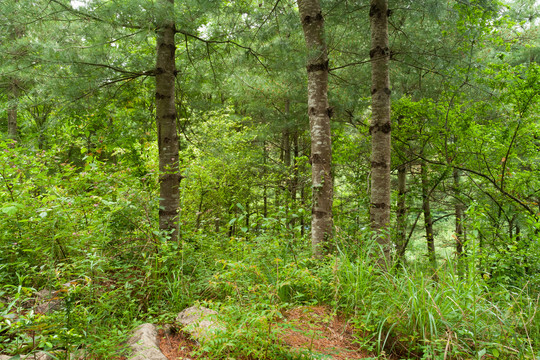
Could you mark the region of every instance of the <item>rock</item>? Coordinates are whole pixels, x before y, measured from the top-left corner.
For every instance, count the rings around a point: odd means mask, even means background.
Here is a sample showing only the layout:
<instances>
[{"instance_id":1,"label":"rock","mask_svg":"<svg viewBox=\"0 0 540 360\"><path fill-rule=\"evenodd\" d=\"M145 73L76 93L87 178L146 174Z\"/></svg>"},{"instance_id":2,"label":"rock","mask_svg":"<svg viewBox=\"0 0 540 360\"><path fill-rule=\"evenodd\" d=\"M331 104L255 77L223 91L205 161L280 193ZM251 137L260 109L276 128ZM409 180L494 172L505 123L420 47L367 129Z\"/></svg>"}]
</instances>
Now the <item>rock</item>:
<instances>
[{"instance_id":1,"label":"rock","mask_svg":"<svg viewBox=\"0 0 540 360\"><path fill-rule=\"evenodd\" d=\"M86 355L84 351L80 350L76 350L70 354L70 360L82 360L86 359Z\"/></svg>"},{"instance_id":2,"label":"rock","mask_svg":"<svg viewBox=\"0 0 540 360\"><path fill-rule=\"evenodd\" d=\"M55 352L54 357L45 352L40 351L40 352L23 355L18 355L21 357L16 359L29 360L44 360L65 359L65 352L61 351L62 352ZM79 353L73 353L69 356L71 360L80 360L85 359L83 355ZM0 360L9 360L15 357L10 355L0 355Z\"/></svg>"},{"instance_id":3,"label":"rock","mask_svg":"<svg viewBox=\"0 0 540 360\"><path fill-rule=\"evenodd\" d=\"M30 360L52 360L53 358L53 357L44 352L37 352L37 353L25 355L21 355L21 359Z\"/></svg>"},{"instance_id":4,"label":"rock","mask_svg":"<svg viewBox=\"0 0 540 360\"><path fill-rule=\"evenodd\" d=\"M224 326L217 321L217 317L218 313L216 311L203 307L197 306L193 306L186 309L179 313L176 319L176 322L182 325L184 330L190 334L192 338L199 342L203 342L208 340L214 336L218 332L222 332L226 330Z\"/></svg>"},{"instance_id":5,"label":"rock","mask_svg":"<svg viewBox=\"0 0 540 360\"><path fill-rule=\"evenodd\" d=\"M51 360L54 358L47 354L47 353L43 352L39 352L26 355L20 355L20 359L29 360ZM10 359L15 357L16 356L4 355L0 355L0 360L10 360Z\"/></svg>"},{"instance_id":6,"label":"rock","mask_svg":"<svg viewBox=\"0 0 540 360\"><path fill-rule=\"evenodd\" d=\"M60 310L62 306L62 299L57 296L56 291L45 289L42 290L35 293L35 303L36 307L35 309L36 313L45 314L55 311Z\"/></svg>"},{"instance_id":7,"label":"rock","mask_svg":"<svg viewBox=\"0 0 540 360\"><path fill-rule=\"evenodd\" d=\"M35 293L34 296L36 302L42 302L53 297L55 291L47 289L43 289Z\"/></svg>"},{"instance_id":8,"label":"rock","mask_svg":"<svg viewBox=\"0 0 540 360\"><path fill-rule=\"evenodd\" d=\"M134 332L132 337L127 342L130 347L133 351L133 354L127 360L168 360L163 354L159 348L159 343L158 343L156 326L152 324L146 323L139 326Z\"/></svg>"}]
</instances>

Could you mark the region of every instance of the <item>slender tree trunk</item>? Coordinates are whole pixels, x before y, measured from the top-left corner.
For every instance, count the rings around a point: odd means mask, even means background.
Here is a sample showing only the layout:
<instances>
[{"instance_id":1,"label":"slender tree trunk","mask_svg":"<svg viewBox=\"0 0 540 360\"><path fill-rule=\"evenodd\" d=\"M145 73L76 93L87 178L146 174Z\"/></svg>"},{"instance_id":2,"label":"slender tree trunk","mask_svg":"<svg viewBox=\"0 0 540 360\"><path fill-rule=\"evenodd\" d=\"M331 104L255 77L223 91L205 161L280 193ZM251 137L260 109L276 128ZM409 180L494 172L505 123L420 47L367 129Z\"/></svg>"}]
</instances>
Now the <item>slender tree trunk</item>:
<instances>
[{"instance_id":1,"label":"slender tree trunk","mask_svg":"<svg viewBox=\"0 0 540 360\"><path fill-rule=\"evenodd\" d=\"M8 138L17 141L18 139L18 125L17 121L18 115L19 91L19 83L16 78L12 78L9 87L7 116L8 116Z\"/></svg>"},{"instance_id":2,"label":"slender tree trunk","mask_svg":"<svg viewBox=\"0 0 540 360\"><path fill-rule=\"evenodd\" d=\"M286 167L289 168L291 164L291 149L290 132L288 124L289 120L290 103L288 99L285 102L285 106L284 113L286 118L286 122L285 127L282 133L282 140L283 162Z\"/></svg>"},{"instance_id":3,"label":"slender tree trunk","mask_svg":"<svg viewBox=\"0 0 540 360\"><path fill-rule=\"evenodd\" d=\"M302 184L300 192L300 197L302 208L304 209L306 208L305 189L304 184ZM301 235L302 238L305 234L306 221L305 220L304 214L302 213L300 217Z\"/></svg>"},{"instance_id":4,"label":"slender tree trunk","mask_svg":"<svg viewBox=\"0 0 540 360\"><path fill-rule=\"evenodd\" d=\"M453 171L454 188L455 204L455 221L456 243L456 252L458 259L462 257L464 252L464 247L463 249L464 242L463 219L463 205L459 199L459 191L460 177L459 170L454 168Z\"/></svg>"},{"instance_id":5,"label":"slender tree trunk","mask_svg":"<svg viewBox=\"0 0 540 360\"><path fill-rule=\"evenodd\" d=\"M462 277L464 273L464 266L463 262L465 238L466 236L463 225L463 205L460 200L460 191L459 187L460 183L460 174L459 170L454 168L453 171L453 188L455 200L455 229L456 243L457 265L457 270L458 276Z\"/></svg>"},{"instance_id":6,"label":"slender tree trunk","mask_svg":"<svg viewBox=\"0 0 540 360\"><path fill-rule=\"evenodd\" d=\"M247 201L245 207L245 225L247 229L247 231L249 231L250 225L250 203L251 202Z\"/></svg>"},{"instance_id":7,"label":"slender tree trunk","mask_svg":"<svg viewBox=\"0 0 540 360\"><path fill-rule=\"evenodd\" d=\"M312 250L315 257L320 257L329 250L329 242L332 235L333 221L332 217L333 183L331 168L331 147L330 116L331 110L328 103L328 81L329 65L324 34L324 21L319 0L298 0L299 11L308 53L307 69L308 79L308 113L310 121L311 144L312 184L313 193L311 230Z\"/></svg>"},{"instance_id":8,"label":"slender tree trunk","mask_svg":"<svg viewBox=\"0 0 540 360\"><path fill-rule=\"evenodd\" d=\"M179 185L181 178L179 171L179 148L176 124L175 87L176 70L175 61L175 49L174 0L158 0L157 2L162 18L158 20L157 41L156 82L156 120L158 131L160 179L160 200L159 221L160 229L168 232L172 241L179 239Z\"/></svg>"},{"instance_id":9,"label":"slender tree trunk","mask_svg":"<svg viewBox=\"0 0 540 360\"><path fill-rule=\"evenodd\" d=\"M298 178L299 174L297 159L299 155L298 138L298 132L295 131L293 135L293 157L292 166L293 166L290 184L290 189L291 196L293 203L296 203L297 197Z\"/></svg>"},{"instance_id":10,"label":"slender tree trunk","mask_svg":"<svg viewBox=\"0 0 540 360\"><path fill-rule=\"evenodd\" d=\"M284 205L288 213L288 211L291 203L290 198L290 186L291 176L290 177L291 160L290 131L286 128L282 132L282 156L281 160L286 170L283 177L285 191L284 192Z\"/></svg>"},{"instance_id":11,"label":"slender tree trunk","mask_svg":"<svg viewBox=\"0 0 540 360\"><path fill-rule=\"evenodd\" d=\"M8 107L7 111L8 121L8 138L15 141L19 140L18 121L18 112L21 81L16 77L11 77L9 81L8 100ZM27 52L24 46L20 46L18 42L24 35L24 28L19 25L15 25L12 32L9 37L9 39L13 45L13 61L17 62L19 58L23 57ZM19 0L15 0L16 4Z\"/></svg>"},{"instance_id":12,"label":"slender tree trunk","mask_svg":"<svg viewBox=\"0 0 540 360\"><path fill-rule=\"evenodd\" d=\"M203 190L201 189L200 199L199 202L196 220L196 230L199 230L201 223L203 211L204 195L209 191Z\"/></svg>"},{"instance_id":13,"label":"slender tree trunk","mask_svg":"<svg viewBox=\"0 0 540 360\"><path fill-rule=\"evenodd\" d=\"M282 160L284 164L287 168L290 166L291 160L291 155L290 138L290 134L287 128L282 133L282 149L283 153Z\"/></svg>"},{"instance_id":14,"label":"slender tree trunk","mask_svg":"<svg viewBox=\"0 0 540 360\"><path fill-rule=\"evenodd\" d=\"M404 249L403 249L406 245L406 236L407 238L406 229L407 222L406 195L406 187L407 171L405 164L401 164L398 168L398 189L397 210L396 208L397 216L397 230L396 241L398 249L398 254L404 254Z\"/></svg>"},{"instance_id":15,"label":"slender tree trunk","mask_svg":"<svg viewBox=\"0 0 540 360\"><path fill-rule=\"evenodd\" d=\"M429 196L430 191L427 172L427 168L426 164L422 161L421 168L421 175L422 197L423 201L424 223L426 234L428 257L431 265L434 271L436 268L436 263L435 248L433 230L433 225L430 207L430 203Z\"/></svg>"},{"instance_id":16,"label":"slender tree trunk","mask_svg":"<svg viewBox=\"0 0 540 360\"><path fill-rule=\"evenodd\" d=\"M267 183L268 182L264 181L263 188L263 217L266 218L268 217L268 200L267 187ZM268 153L267 155L266 143L267 142L263 141L263 160L264 174L266 174L266 169L267 159Z\"/></svg>"},{"instance_id":17,"label":"slender tree trunk","mask_svg":"<svg viewBox=\"0 0 540 360\"><path fill-rule=\"evenodd\" d=\"M370 5L371 43L370 53L372 74L372 86L371 90L372 98L372 119L370 127L370 132L372 139L371 170L371 195L370 214L372 230L378 233L377 241L383 249L386 262L390 261L390 237L388 229L390 221L390 169L391 147L390 95L389 64L390 55L388 37L388 0L371 0Z\"/></svg>"}]
</instances>

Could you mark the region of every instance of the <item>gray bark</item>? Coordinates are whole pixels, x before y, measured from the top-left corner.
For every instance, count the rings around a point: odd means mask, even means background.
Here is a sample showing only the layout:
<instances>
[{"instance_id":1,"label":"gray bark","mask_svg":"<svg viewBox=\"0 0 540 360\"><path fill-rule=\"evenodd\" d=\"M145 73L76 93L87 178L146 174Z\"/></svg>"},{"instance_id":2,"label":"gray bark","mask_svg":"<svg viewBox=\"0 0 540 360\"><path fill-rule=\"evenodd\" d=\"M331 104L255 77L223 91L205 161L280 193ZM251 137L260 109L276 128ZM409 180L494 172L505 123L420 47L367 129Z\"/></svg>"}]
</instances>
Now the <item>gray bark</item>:
<instances>
[{"instance_id":1,"label":"gray bark","mask_svg":"<svg viewBox=\"0 0 540 360\"><path fill-rule=\"evenodd\" d=\"M17 141L19 137L18 126L18 111L21 82L17 77L11 77L9 82L7 115L8 119L8 138ZM14 45L12 51L13 57L13 61L17 61L26 54L26 49L18 44L18 40L24 36L24 28L19 24L13 25L13 29L9 35L9 40ZM16 4L19 0L15 0Z\"/></svg>"},{"instance_id":2,"label":"gray bark","mask_svg":"<svg viewBox=\"0 0 540 360\"><path fill-rule=\"evenodd\" d=\"M285 166L289 168L291 164L291 152L290 131L288 121L289 123L290 107L290 101L286 98L284 113L286 122L285 127L282 133L282 159Z\"/></svg>"},{"instance_id":3,"label":"gray bark","mask_svg":"<svg viewBox=\"0 0 540 360\"><path fill-rule=\"evenodd\" d=\"M329 248L329 242L332 235L333 221L332 217L333 183L331 168L331 149L330 116L331 110L328 103L328 75L329 71L327 49L324 34L324 21L319 0L298 0L298 6L305 39L308 53L307 69L308 79L308 113L310 121L311 144L312 184L313 191L311 232L312 250L315 257L321 257Z\"/></svg>"},{"instance_id":4,"label":"gray bark","mask_svg":"<svg viewBox=\"0 0 540 360\"><path fill-rule=\"evenodd\" d=\"M391 132L390 109L390 96L389 63L390 55L388 39L388 0L370 0L371 46L370 52L372 76L372 86L371 90L372 98L372 116L370 128L370 132L372 139L371 170L371 182L370 217L372 230L378 234L377 241L383 250L386 263L390 260L390 237L388 229L390 221L390 164Z\"/></svg>"},{"instance_id":5,"label":"gray bark","mask_svg":"<svg viewBox=\"0 0 540 360\"><path fill-rule=\"evenodd\" d=\"M398 249L398 254L404 254L405 250L404 248L406 245L406 222L407 218L406 199L406 186L407 170L405 164L401 164L398 168L398 196L396 214L397 212L397 227L396 242Z\"/></svg>"},{"instance_id":6,"label":"gray bark","mask_svg":"<svg viewBox=\"0 0 540 360\"><path fill-rule=\"evenodd\" d=\"M423 203L424 221L424 225L426 234L427 248L429 261L434 271L436 268L436 263L435 248L433 230L433 224L430 207L430 198L429 200L430 191L427 172L427 166L423 161L421 164L421 175L422 197Z\"/></svg>"},{"instance_id":7,"label":"gray bark","mask_svg":"<svg viewBox=\"0 0 540 360\"><path fill-rule=\"evenodd\" d=\"M8 138L14 140L18 140L18 125L17 121L18 115L19 91L19 87L18 80L12 77L10 84L10 89L8 97L9 102L7 111L8 121Z\"/></svg>"},{"instance_id":8,"label":"gray bark","mask_svg":"<svg viewBox=\"0 0 540 360\"><path fill-rule=\"evenodd\" d=\"M459 199L459 191L460 177L459 170L454 168L453 171L454 188L455 202L455 221L456 243L456 251L458 258L461 258L463 254L464 235L463 226L463 205Z\"/></svg>"},{"instance_id":9,"label":"gray bark","mask_svg":"<svg viewBox=\"0 0 540 360\"><path fill-rule=\"evenodd\" d=\"M298 132L295 131L293 135L293 154L294 156L293 161L292 178L290 182L290 189L291 197L294 204L297 199L297 192L299 176L299 172L297 160L299 156L298 136Z\"/></svg>"},{"instance_id":10,"label":"gray bark","mask_svg":"<svg viewBox=\"0 0 540 360\"><path fill-rule=\"evenodd\" d=\"M171 240L177 240L179 236L179 183L181 179L179 172L179 149L176 123L175 88L176 69L175 62L175 49L174 0L158 0L157 4L160 9L161 18L158 22L157 38L156 83L156 120L158 131L160 179L160 198L159 221L160 229L169 233Z\"/></svg>"}]
</instances>

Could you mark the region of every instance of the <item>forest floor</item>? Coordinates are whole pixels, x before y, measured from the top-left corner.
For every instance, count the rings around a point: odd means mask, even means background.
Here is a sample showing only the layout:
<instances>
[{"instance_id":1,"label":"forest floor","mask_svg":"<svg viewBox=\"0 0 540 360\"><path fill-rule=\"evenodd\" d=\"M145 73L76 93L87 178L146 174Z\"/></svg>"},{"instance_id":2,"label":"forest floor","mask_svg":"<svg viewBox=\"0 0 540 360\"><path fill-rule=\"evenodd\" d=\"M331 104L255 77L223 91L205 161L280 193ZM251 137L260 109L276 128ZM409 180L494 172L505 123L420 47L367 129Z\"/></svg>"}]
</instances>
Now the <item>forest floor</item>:
<instances>
[{"instance_id":1,"label":"forest floor","mask_svg":"<svg viewBox=\"0 0 540 360\"><path fill-rule=\"evenodd\" d=\"M337 315L327 308L322 306L306 306L292 309L284 313L284 319L276 325L279 329L280 338L284 344L294 351L308 350L313 353L322 354L325 358L338 360L371 358L373 355L361 350L359 344L354 342L353 329L344 317ZM189 335L181 331L170 335L161 329L159 333L160 349L169 360L190 359L201 359L205 358L190 355L197 347L196 342L190 339Z\"/></svg>"}]
</instances>

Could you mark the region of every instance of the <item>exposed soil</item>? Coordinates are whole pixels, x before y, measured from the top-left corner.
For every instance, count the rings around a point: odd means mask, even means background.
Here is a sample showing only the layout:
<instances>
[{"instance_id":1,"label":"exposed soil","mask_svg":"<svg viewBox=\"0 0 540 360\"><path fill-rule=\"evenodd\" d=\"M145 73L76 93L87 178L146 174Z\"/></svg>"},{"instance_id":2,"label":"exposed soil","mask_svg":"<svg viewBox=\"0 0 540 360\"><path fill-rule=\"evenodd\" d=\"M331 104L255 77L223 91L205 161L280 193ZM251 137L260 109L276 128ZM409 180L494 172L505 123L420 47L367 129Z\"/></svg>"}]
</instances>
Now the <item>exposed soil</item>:
<instances>
[{"instance_id":1,"label":"exposed soil","mask_svg":"<svg viewBox=\"0 0 540 360\"><path fill-rule=\"evenodd\" d=\"M165 356L170 360L193 359L199 359L199 357L193 356L189 354L196 348L196 343L188 337L189 335L181 331L169 331L159 330L158 333L159 345L160 349Z\"/></svg>"},{"instance_id":2,"label":"exposed soil","mask_svg":"<svg viewBox=\"0 0 540 360\"><path fill-rule=\"evenodd\" d=\"M353 330L349 323L342 317L332 313L328 308L321 306L308 306L291 309L285 313L287 328L284 333L283 340L294 349L307 349L313 352L328 355L337 360L358 359L363 359L371 355L360 349L359 345L354 343Z\"/></svg>"},{"instance_id":3,"label":"exposed soil","mask_svg":"<svg viewBox=\"0 0 540 360\"><path fill-rule=\"evenodd\" d=\"M353 330L346 319L333 313L330 309L322 306L307 306L293 309L284 313L284 319L278 326L282 328L281 337L282 341L294 350L309 350L315 353L328 355L337 360L348 360L363 359L372 355L360 349L359 345L354 343ZM160 349L169 360L190 359L200 359L189 354L198 346L187 334L181 331L166 332L161 329L158 334L160 342Z\"/></svg>"}]
</instances>

